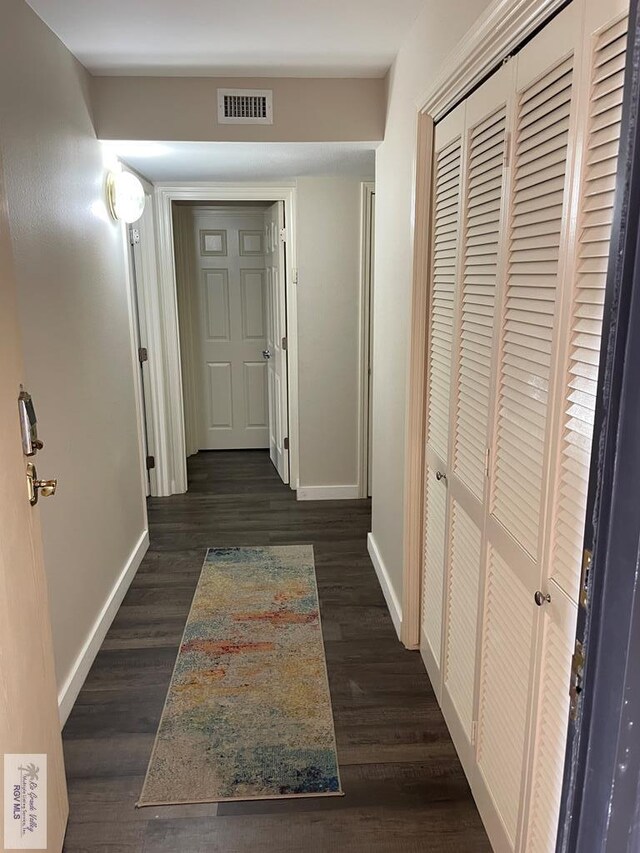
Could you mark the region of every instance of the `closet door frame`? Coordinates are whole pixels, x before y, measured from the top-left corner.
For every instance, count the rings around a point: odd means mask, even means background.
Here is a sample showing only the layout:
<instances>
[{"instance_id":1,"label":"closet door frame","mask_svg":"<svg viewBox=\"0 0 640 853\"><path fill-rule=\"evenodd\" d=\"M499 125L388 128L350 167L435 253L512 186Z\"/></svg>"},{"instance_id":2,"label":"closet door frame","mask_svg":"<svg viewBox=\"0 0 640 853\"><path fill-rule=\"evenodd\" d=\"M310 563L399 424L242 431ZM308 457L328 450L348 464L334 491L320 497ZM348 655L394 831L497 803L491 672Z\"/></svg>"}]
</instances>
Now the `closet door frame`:
<instances>
[{"instance_id":1,"label":"closet door frame","mask_svg":"<svg viewBox=\"0 0 640 853\"><path fill-rule=\"evenodd\" d=\"M400 639L408 649L419 649L421 624L420 609L423 564L422 541L424 519L425 415L428 406L425 370L429 348L427 318L431 287L430 274L430 245L434 136L434 123L466 96L523 42L545 23L565 4L566 0L504 0L491 4L443 65L442 74L416 103L416 156L414 163L413 274L405 463L402 618Z\"/></svg>"}]
</instances>

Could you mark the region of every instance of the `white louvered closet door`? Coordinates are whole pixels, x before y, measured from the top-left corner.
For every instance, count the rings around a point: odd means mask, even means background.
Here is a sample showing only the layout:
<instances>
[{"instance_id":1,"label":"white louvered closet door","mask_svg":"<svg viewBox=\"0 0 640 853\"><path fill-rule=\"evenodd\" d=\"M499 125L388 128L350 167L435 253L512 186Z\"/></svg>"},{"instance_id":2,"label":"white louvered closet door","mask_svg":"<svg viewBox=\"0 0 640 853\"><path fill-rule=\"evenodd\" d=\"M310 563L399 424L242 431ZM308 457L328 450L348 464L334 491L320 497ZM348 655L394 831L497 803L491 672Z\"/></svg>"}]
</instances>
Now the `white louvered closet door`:
<instances>
[{"instance_id":1,"label":"white louvered closet door","mask_svg":"<svg viewBox=\"0 0 640 853\"><path fill-rule=\"evenodd\" d=\"M534 604L534 594L542 585L546 500L550 463L552 398L558 354L558 310L570 211L571 168L576 117L575 49L582 22L580 3L567 7L517 55L511 170L510 213L505 234L507 265L499 312L499 333L495 356L495 387L491 430L490 501L486 527L487 554L484 591L481 663L479 677L477 762L483 787L493 806L494 833L505 850L521 849L522 822L529 733L540 609Z\"/></svg>"},{"instance_id":2,"label":"white louvered closet door","mask_svg":"<svg viewBox=\"0 0 640 853\"><path fill-rule=\"evenodd\" d=\"M578 599L588 479L593 428L607 265L611 232L622 106L628 3L612 0L605 5L591 0L587 9L587 29L585 90L589 93L586 126L582 141L583 161L574 276L567 289L570 296L566 326L566 359L563 367L558 456L558 477L554 517L554 536L550 578L577 604Z\"/></svg>"},{"instance_id":3,"label":"white louvered closet door","mask_svg":"<svg viewBox=\"0 0 640 853\"><path fill-rule=\"evenodd\" d=\"M455 110L436 128L434 149L432 219L431 284L428 343L425 492L421 651L435 689L439 695L442 647L444 570L447 517L447 499L446 480L440 476L447 471L450 416L452 348L456 283L459 275L458 267L462 178L462 149L465 109L464 104Z\"/></svg>"},{"instance_id":4,"label":"white louvered closet door","mask_svg":"<svg viewBox=\"0 0 640 853\"><path fill-rule=\"evenodd\" d=\"M450 404L449 467L447 471L448 517L445 571L442 694L441 704L463 765L469 774L475 764L474 733L480 593L483 570L483 543L486 508L486 457L492 381L492 352L496 332L495 311L498 282L504 275L505 250L501 246L506 206L506 144L513 76L513 63L509 63L492 76L488 82L466 100L462 206L461 211L460 272L456 290L454 333L452 352L452 390Z\"/></svg>"},{"instance_id":5,"label":"white louvered closet door","mask_svg":"<svg viewBox=\"0 0 640 853\"><path fill-rule=\"evenodd\" d=\"M622 106L628 4L622 0L611 0L608 4L587 0L583 67L580 86L584 119L576 142L583 154L579 180L579 205L573 265L567 272L563 288L566 294L563 316L564 336L553 452L556 477L553 501L550 505L547 586L552 601L544 613L543 636L531 778L530 810L527 821L527 853L543 853L555 849L569 709L568 683L574 642L582 559L582 551L603 314L604 295L611 232Z\"/></svg>"},{"instance_id":6,"label":"white louvered closet door","mask_svg":"<svg viewBox=\"0 0 640 853\"><path fill-rule=\"evenodd\" d=\"M586 502L621 119L628 0L575 0L436 128L426 425L425 517L421 651L494 850L507 853L554 853L557 830L569 707L569 679L579 595Z\"/></svg>"}]
</instances>

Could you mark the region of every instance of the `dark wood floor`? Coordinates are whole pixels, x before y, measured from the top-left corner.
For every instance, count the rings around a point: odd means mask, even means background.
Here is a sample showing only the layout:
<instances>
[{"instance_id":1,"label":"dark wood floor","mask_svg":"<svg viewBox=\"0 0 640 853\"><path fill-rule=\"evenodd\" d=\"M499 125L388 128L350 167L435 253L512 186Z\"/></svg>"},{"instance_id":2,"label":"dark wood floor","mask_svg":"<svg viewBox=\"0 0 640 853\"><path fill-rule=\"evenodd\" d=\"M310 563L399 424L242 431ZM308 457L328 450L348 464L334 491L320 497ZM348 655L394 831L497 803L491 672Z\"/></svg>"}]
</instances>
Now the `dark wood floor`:
<instances>
[{"instance_id":1,"label":"dark wood floor","mask_svg":"<svg viewBox=\"0 0 640 853\"><path fill-rule=\"evenodd\" d=\"M189 494L149 501L151 546L104 642L63 732L70 800L70 816L65 851L143 851L245 853L331 853L335 851L401 853L433 851L474 853L491 850L418 653L404 650L397 639L366 550L366 535L370 527L369 501L296 502L294 494L280 482L264 451L201 453L189 460ZM135 809L182 632L207 546L313 543L342 781L346 797Z\"/></svg>"}]
</instances>

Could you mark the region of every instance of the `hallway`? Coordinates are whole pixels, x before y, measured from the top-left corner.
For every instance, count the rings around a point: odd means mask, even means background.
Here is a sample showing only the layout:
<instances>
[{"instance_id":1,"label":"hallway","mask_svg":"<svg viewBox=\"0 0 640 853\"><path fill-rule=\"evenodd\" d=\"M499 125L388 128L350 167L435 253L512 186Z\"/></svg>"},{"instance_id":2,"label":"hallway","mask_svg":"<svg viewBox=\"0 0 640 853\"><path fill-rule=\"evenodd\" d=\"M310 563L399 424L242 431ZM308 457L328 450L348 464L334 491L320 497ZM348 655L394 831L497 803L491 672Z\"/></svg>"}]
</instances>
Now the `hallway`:
<instances>
[{"instance_id":1,"label":"hallway","mask_svg":"<svg viewBox=\"0 0 640 853\"><path fill-rule=\"evenodd\" d=\"M383 851L390 853L429 851L477 853L491 849L418 653L404 650L397 639L365 547L370 525L370 502L296 502L295 494L280 482L266 451L204 452L189 459L189 493L149 502L151 545L88 676L63 732L71 810L64 851L147 851L245 853L249 851ZM135 809L186 617L208 546L313 543L344 797Z\"/></svg>"}]
</instances>

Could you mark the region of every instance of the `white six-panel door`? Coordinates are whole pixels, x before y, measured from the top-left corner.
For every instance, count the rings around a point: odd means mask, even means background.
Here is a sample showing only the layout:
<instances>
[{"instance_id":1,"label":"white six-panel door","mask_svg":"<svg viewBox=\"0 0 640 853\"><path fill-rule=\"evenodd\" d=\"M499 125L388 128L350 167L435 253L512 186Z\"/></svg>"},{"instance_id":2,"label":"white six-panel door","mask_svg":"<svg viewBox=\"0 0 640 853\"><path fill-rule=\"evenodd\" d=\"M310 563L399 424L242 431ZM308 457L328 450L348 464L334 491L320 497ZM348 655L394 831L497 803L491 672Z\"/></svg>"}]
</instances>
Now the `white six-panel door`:
<instances>
[{"instance_id":1,"label":"white six-panel door","mask_svg":"<svg viewBox=\"0 0 640 853\"><path fill-rule=\"evenodd\" d=\"M552 853L555 845L569 703L569 674L575 625L605 278L611 223L621 103L626 2L574 1L498 72L436 127L426 427L425 511L421 651L495 850Z\"/></svg>"},{"instance_id":2,"label":"white six-panel door","mask_svg":"<svg viewBox=\"0 0 640 853\"><path fill-rule=\"evenodd\" d=\"M258 213L194 214L194 241L197 255L196 272L190 285L196 289L193 301L199 310L196 331L198 339L199 412L200 416L199 449L265 448L269 446L267 383L267 363L263 355L267 345L267 287L266 282L264 216Z\"/></svg>"}]
</instances>

